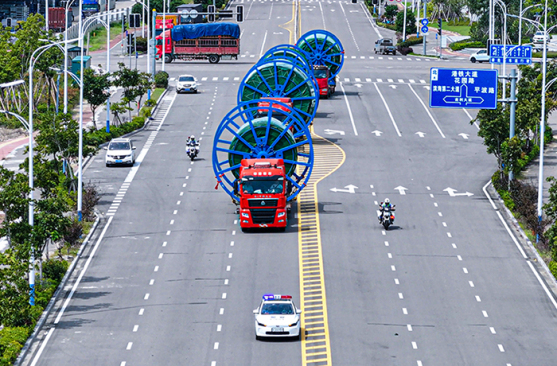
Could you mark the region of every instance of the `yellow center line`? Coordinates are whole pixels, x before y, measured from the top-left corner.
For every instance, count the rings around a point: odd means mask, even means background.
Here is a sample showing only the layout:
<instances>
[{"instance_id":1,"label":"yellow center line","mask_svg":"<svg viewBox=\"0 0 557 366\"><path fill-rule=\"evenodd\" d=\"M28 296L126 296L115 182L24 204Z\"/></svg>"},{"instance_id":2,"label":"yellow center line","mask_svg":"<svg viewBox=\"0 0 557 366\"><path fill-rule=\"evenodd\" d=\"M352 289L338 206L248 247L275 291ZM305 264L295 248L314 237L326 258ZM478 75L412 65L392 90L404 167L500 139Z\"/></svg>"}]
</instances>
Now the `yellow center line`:
<instances>
[{"instance_id":1,"label":"yellow center line","mask_svg":"<svg viewBox=\"0 0 557 366\"><path fill-rule=\"evenodd\" d=\"M315 157L326 157L326 159L315 158L312 175L303 193L298 196L299 253L300 299L303 312L301 316L302 338L301 346L302 350L302 366L308 366L321 365L332 366L328 324L328 320L320 230L320 222L318 210L317 184L340 167L345 162L345 153L341 148L329 141L317 135L312 135Z\"/></svg>"}]
</instances>

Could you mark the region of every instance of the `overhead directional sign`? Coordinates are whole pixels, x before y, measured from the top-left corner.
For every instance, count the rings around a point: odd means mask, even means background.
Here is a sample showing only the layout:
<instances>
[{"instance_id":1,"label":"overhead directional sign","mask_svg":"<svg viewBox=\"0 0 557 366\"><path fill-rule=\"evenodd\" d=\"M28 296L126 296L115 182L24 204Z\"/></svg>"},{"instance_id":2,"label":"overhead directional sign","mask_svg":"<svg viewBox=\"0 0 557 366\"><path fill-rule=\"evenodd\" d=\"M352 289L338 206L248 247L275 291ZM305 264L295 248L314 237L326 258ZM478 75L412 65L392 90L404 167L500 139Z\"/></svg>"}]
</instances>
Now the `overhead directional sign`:
<instances>
[{"instance_id":1,"label":"overhead directional sign","mask_svg":"<svg viewBox=\"0 0 557 366\"><path fill-rule=\"evenodd\" d=\"M459 69L437 68L431 68L430 73L430 107L457 108L486 109L497 109L497 101L498 71L486 69Z\"/></svg>"},{"instance_id":2,"label":"overhead directional sign","mask_svg":"<svg viewBox=\"0 0 557 366\"><path fill-rule=\"evenodd\" d=\"M528 65L532 63L532 45L506 45L506 52L503 51L503 45L495 44L490 44L490 63L495 64L501 64L505 63L510 64L517 64ZM504 60L505 56L506 58L505 62Z\"/></svg>"}]
</instances>

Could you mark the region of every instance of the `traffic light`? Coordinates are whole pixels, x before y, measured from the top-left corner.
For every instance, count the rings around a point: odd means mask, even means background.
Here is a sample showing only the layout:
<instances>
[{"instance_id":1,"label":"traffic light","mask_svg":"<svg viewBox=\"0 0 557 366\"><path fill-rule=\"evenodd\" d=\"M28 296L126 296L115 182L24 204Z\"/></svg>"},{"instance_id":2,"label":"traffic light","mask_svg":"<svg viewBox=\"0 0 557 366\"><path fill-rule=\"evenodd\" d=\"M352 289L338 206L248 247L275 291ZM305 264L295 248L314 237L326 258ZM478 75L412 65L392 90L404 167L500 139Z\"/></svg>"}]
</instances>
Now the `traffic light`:
<instances>
[{"instance_id":1,"label":"traffic light","mask_svg":"<svg viewBox=\"0 0 557 366\"><path fill-rule=\"evenodd\" d=\"M135 36L133 33L129 33L127 36L127 41L128 53L131 54L134 52L135 52L134 46Z\"/></svg>"},{"instance_id":2,"label":"traffic light","mask_svg":"<svg viewBox=\"0 0 557 366\"><path fill-rule=\"evenodd\" d=\"M372 4L374 5L378 5L378 0L372 0Z\"/></svg>"},{"instance_id":3,"label":"traffic light","mask_svg":"<svg viewBox=\"0 0 557 366\"><path fill-rule=\"evenodd\" d=\"M215 7L213 5L209 5L208 8L208 21L210 22L214 22L215 20Z\"/></svg>"},{"instance_id":4,"label":"traffic light","mask_svg":"<svg viewBox=\"0 0 557 366\"><path fill-rule=\"evenodd\" d=\"M243 22L243 5L238 5L237 7L236 5L237 17L237 22Z\"/></svg>"},{"instance_id":5,"label":"traffic light","mask_svg":"<svg viewBox=\"0 0 557 366\"><path fill-rule=\"evenodd\" d=\"M6 26L8 27L12 27L12 18L7 18L6 21Z\"/></svg>"},{"instance_id":6,"label":"traffic light","mask_svg":"<svg viewBox=\"0 0 557 366\"><path fill-rule=\"evenodd\" d=\"M440 18L438 18L438 24L439 36L441 36L442 30L442 19Z\"/></svg>"},{"instance_id":7,"label":"traffic light","mask_svg":"<svg viewBox=\"0 0 557 366\"><path fill-rule=\"evenodd\" d=\"M122 16L122 22L123 30L124 32L127 28L127 16L125 15Z\"/></svg>"},{"instance_id":8,"label":"traffic light","mask_svg":"<svg viewBox=\"0 0 557 366\"><path fill-rule=\"evenodd\" d=\"M140 16L140 14L131 14L130 17L130 28L134 28L141 27Z\"/></svg>"}]
</instances>

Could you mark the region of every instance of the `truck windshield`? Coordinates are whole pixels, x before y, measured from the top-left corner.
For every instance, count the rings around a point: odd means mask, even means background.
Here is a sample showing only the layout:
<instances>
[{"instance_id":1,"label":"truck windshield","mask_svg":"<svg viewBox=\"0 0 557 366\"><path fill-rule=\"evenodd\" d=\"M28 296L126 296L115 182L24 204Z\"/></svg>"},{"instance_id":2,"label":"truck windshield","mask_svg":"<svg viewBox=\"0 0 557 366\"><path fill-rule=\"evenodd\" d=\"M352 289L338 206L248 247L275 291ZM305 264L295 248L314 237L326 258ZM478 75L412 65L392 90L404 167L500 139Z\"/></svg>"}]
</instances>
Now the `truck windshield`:
<instances>
[{"instance_id":1,"label":"truck windshield","mask_svg":"<svg viewBox=\"0 0 557 366\"><path fill-rule=\"evenodd\" d=\"M242 179L242 191L246 194L275 194L283 192L283 181L281 176L259 177L247 176Z\"/></svg>"},{"instance_id":2,"label":"truck windshield","mask_svg":"<svg viewBox=\"0 0 557 366\"><path fill-rule=\"evenodd\" d=\"M327 70L314 70L314 75L316 79L320 79L327 78Z\"/></svg>"}]
</instances>

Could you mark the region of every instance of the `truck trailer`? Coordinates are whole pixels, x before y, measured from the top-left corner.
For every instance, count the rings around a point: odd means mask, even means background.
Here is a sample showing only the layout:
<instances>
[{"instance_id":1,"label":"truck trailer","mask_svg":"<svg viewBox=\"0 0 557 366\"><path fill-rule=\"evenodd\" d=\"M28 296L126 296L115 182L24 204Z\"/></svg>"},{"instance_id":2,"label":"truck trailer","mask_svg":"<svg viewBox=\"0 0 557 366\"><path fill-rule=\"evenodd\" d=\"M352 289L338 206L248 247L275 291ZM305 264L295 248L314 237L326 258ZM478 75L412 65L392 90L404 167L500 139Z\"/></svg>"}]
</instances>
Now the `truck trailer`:
<instances>
[{"instance_id":1,"label":"truck trailer","mask_svg":"<svg viewBox=\"0 0 557 366\"><path fill-rule=\"evenodd\" d=\"M176 25L171 29L165 32L165 38L166 42L165 51L165 63L169 63L175 60L201 60L208 59L210 63L217 63L221 60L237 60L240 52L240 28L236 23L219 22L215 23L192 24ZM161 59L163 54L162 49L162 33L156 39L156 58Z\"/></svg>"}]
</instances>

